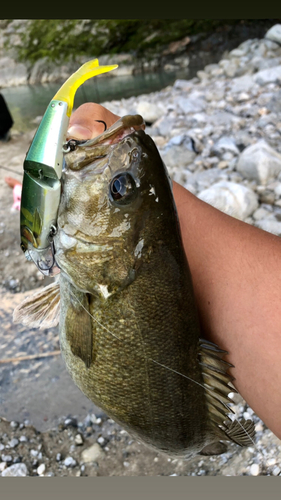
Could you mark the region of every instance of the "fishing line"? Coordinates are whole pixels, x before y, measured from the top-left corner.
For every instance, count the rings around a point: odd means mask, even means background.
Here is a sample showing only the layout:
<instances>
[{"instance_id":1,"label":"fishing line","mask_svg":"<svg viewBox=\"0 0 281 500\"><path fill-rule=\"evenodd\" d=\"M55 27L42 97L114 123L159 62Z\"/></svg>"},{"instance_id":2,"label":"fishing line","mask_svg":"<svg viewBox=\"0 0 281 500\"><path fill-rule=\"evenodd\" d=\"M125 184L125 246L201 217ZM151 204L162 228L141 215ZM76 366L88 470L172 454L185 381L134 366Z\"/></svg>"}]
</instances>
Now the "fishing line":
<instances>
[{"instance_id":1,"label":"fishing line","mask_svg":"<svg viewBox=\"0 0 281 500\"><path fill-rule=\"evenodd\" d=\"M205 386L202 384L179 372L169 367L158 362L152 358L144 356L146 359L162 367L183 377L204 389L204 391L206 390ZM93 320L97 322L100 326L116 339L122 343L127 343L122 339L121 339L107 328L98 321L84 306L71 290L69 291L74 298L89 315ZM257 450L258 452L262 453L262 451L256 444L245 428L243 426L239 420L239 416L234 409L234 415L236 416L236 420L240 426L243 431L245 432L249 439ZM228 405L227 405L218 398L217 398L230 413L232 411ZM137 349L135 352L139 352ZM230 390L231 393L231 387Z\"/></svg>"}]
</instances>

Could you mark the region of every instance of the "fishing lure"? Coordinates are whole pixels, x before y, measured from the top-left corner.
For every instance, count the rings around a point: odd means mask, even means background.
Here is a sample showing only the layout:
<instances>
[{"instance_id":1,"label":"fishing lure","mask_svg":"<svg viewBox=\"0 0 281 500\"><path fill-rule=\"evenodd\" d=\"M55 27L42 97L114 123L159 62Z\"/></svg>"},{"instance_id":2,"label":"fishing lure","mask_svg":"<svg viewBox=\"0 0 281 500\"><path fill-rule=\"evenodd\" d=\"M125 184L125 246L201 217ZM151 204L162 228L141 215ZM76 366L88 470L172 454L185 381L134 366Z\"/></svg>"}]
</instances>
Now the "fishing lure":
<instances>
[{"instance_id":1,"label":"fishing lure","mask_svg":"<svg viewBox=\"0 0 281 500\"><path fill-rule=\"evenodd\" d=\"M47 276L53 275L59 272L54 257L53 238L56 232L57 215L61 193L61 178L63 166L63 156L65 151L66 136L75 96L77 90L85 81L94 76L116 69L117 65L100 66L96 58L84 64L64 83L49 104L27 153L24 163L24 170L20 219L21 247L27 259L33 261L41 272Z\"/></svg>"}]
</instances>

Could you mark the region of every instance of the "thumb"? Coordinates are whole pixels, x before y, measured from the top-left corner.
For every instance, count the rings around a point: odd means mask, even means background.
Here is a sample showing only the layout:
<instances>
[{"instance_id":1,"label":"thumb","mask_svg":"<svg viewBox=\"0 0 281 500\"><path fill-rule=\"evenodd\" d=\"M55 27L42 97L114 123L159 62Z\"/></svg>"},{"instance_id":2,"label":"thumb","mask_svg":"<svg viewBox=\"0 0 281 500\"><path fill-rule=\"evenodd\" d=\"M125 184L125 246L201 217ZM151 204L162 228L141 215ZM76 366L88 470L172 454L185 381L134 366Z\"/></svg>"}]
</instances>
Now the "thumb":
<instances>
[{"instance_id":1,"label":"thumb","mask_svg":"<svg viewBox=\"0 0 281 500\"><path fill-rule=\"evenodd\" d=\"M68 139L72 138L80 140L86 140L91 139L101 134L119 119L120 117L114 114L99 104L93 103L85 103L74 111L70 118L69 126L67 134Z\"/></svg>"}]
</instances>

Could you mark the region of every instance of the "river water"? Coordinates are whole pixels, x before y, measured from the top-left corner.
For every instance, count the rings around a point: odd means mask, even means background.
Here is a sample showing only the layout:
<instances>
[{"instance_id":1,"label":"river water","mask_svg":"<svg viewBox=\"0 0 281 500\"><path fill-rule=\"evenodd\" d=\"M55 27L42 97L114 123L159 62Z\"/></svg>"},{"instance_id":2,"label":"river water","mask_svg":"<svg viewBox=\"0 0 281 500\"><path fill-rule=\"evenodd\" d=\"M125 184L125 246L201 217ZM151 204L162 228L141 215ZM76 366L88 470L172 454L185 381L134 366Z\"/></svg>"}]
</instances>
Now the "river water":
<instances>
[{"instance_id":1,"label":"river water","mask_svg":"<svg viewBox=\"0 0 281 500\"><path fill-rule=\"evenodd\" d=\"M96 77L86 81L77 91L74 104L75 108L86 102L92 102L101 103L105 101L117 100L148 93L160 90L165 87L174 83L177 78L189 79L195 74L188 69L175 72L160 72L122 77ZM0 89L8 105L14 121L14 129L18 131L23 132L34 129L38 126L38 121L34 122L35 118L43 115L49 103L60 87L61 83L44 84L21 86Z\"/></svg>"}]
</instances>

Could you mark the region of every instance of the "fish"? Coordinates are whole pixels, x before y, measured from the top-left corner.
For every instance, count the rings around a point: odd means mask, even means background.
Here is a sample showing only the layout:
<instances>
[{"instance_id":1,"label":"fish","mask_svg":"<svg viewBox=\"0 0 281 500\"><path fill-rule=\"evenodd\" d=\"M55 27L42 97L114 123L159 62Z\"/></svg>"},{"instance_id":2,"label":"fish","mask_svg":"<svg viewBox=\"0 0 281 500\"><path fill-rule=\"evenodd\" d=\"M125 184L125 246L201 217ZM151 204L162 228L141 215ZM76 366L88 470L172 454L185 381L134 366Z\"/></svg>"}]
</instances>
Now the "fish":
<instances>
[{"instance_id":1,"label":"fish","mask_svg":"<svg viewBox=\"0 0 281 500\"><path fill-rule=\"evenodd\" d=\"M253 420L234 419L229 393L234 392L233 379L228 372L232 365L225 360L226 351L202 337L189 264L183 247L180 226L168 171L153 140L145 131L145 124L141 115L126 115L96 138L82 142L72 140L65 156L65 165L61 177L62 191L58 212L57 228L53 243L55 262L61 271L55 281L24 301L14 312L14 320L33 327L44 328L59 324L61 352L68 370L74 382L86 396L133 436L155 450L179 458L189 459L207 450L211 453L218 442L229 441L245 447L253 444L255 430Z\"/></svg>"}]
</instances>

